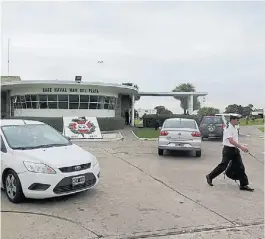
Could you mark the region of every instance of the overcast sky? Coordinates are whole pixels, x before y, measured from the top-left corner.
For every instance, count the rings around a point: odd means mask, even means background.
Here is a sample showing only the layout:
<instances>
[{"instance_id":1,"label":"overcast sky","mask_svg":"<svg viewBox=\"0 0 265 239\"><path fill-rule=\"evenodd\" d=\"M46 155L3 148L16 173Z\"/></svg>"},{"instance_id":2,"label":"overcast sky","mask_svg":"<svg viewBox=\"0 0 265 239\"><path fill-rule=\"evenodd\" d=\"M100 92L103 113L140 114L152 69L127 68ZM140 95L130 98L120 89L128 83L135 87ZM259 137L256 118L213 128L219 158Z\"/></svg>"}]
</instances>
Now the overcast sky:
<instances>
[{"instance_id":1,"label":"overcast sky","mask_svg":"<svg viewBox=\"0 0 265 239\"><path fill-rule=\"evenodd\" d=\"M215 106L222 109L229 104L235 103L245 105L251 103L258 107L264 107L265 67L265 2L164 2L133 2L129 3L121 2L94 2L22 3L3 3L2 12L2 75L7 75L7 40L11 38L10 51L10 75L19 75L24 80L73 80L75 75L82 75L84 81L100 81L116 83L131 82L137 83L141 91L171 91L177 84L191 82L196 86L197 91L208 92L204 105ZM137 104L137 108L153 108L157 105L163 105L175 112L180 112L179 102L170 97L142 97ZM97 64L98 60L103 60L104 64Z\"/></svg>"}]
</instances>

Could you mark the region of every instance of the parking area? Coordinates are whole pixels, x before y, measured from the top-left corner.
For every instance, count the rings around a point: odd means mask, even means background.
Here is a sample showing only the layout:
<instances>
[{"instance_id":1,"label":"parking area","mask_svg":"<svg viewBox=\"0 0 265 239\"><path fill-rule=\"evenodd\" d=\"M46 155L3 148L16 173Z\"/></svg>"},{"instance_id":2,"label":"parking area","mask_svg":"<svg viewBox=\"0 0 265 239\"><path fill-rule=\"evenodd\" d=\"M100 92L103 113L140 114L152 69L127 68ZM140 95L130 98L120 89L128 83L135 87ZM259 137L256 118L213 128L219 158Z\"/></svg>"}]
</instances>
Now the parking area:
<instances>
[{"instance_id":1,"label":"parking area","mask_svg":"<svg viewBox=\"0 0 265 239\"><path fill-rule=\"evenodd\" d=\"M142 141L135 139L128 130L123 141L107 142L84 142L78 144L95 154L100 162L101 170L101 182L97 187L86 192L70 196L46 200L28 200L20 204L9 203L3 191L1 196L2 204L2 238L9 239L43 239L60 239L115 238L147 238L151 237L172 238L227 238L263 238L264 208L264 167L263 163L264 153L264 140L256 137L241 137L241 142L247 144L259 161L244 153L243 158L251 186L255 188L254 193L240 191L236 183L220 175L214 182L215 187L210 187L206 184L205 175L220 161L221 153L221 141L203 141L202 157L198 158L183 154L168 154L162 157L157 155L157 145L155 141Z\"/></svg>"}]
</instances>

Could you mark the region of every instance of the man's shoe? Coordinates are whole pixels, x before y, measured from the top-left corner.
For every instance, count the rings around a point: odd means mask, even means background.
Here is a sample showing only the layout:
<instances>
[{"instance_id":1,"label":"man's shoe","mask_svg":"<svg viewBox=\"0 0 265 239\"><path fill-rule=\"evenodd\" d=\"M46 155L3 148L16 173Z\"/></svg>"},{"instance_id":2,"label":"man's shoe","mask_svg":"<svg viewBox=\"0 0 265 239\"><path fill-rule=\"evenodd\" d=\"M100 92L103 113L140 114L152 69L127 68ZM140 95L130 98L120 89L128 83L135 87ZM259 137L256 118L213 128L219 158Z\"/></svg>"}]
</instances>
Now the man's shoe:
<instances>
[{"instance_id":1,"label":"man's shoe","mask_svg":"<svg viewBox=\"0 0 265 239\"><path fill-rule=\"evenodd\" d=\"M211 180L209 175L206 175L206 179L208 184L211 186L213 186L212 179Z\"/></svg>"},{"instance_id":2,"label":"man's shoe","mask_svg":"<svg viewBox=\"0 0 265 239\"><path fill-rule=\"evenodd\" d=\"M240 186L240 190L248 191L252 191L251 192L255 190L253 189L248 186Z\"/></svg>"}]
</instances>

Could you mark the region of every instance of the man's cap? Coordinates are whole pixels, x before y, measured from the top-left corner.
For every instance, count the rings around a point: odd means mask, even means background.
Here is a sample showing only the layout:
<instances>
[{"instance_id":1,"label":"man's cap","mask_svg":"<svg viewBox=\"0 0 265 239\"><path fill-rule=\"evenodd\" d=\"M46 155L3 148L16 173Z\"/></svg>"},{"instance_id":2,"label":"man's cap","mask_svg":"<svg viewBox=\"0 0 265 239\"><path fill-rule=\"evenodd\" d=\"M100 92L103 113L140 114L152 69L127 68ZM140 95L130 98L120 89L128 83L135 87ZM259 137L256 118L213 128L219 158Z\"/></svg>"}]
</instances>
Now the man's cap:
<instances>
[{"instance_id":1,"label":"man's cap","mask_svg":"<svg viewBox=\"0 0 265 239\"><path fill-rule=\"evenodd\" d=\"M235 115L230 115L230 121L233 120L240 119L240 117Z\"/></svg>"}]
</instances>

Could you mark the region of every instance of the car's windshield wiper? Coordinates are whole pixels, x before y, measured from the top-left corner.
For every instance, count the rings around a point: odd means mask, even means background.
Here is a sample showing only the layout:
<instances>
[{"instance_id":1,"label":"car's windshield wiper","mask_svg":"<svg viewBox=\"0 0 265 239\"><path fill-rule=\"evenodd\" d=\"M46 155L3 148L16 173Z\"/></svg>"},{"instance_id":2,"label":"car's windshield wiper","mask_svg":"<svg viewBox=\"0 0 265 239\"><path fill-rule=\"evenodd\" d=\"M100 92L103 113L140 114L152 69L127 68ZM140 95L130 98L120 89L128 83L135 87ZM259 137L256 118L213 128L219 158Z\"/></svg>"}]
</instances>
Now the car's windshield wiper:
<instances>
[{"instance_id":1,"label":"car's windshield wiper","mask_svg":"<svg viewBox=\"0 0 265 239\"><path fill-rule=\"evenodd\" d=\"M33 149L36 147L15 147L12 149L17 150L26 150Z\"/></svg>"},{"instance_id":2,"label":"car's windshield wiper","mask_svg":"<svg viewBox=\"0 0 265 239\"><path fill-rule=\"evenodd\" d=\"M16 147L12 149L17 150L26 150L33 149L44 148L57 147L66 146L70 144L46 144L44 145L33 146L27 147Z\"/></svg>"},{"instance_id":3,"label":"car's windshield wiper","mask_svg":"<svg viewBox=\"0 0 265 239\"><path fill-rule=\"evenodd\" d=\"M66 146L69 144L47 144L43 145L39 145L34 147L35 148L44 148L57 147Z\"/></svg>"}]
</instances>

